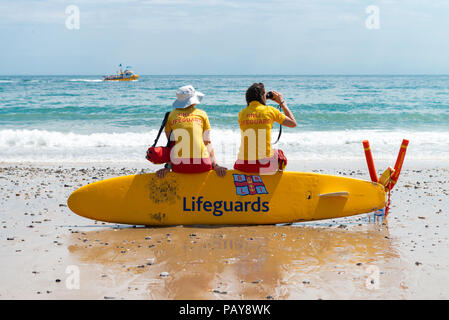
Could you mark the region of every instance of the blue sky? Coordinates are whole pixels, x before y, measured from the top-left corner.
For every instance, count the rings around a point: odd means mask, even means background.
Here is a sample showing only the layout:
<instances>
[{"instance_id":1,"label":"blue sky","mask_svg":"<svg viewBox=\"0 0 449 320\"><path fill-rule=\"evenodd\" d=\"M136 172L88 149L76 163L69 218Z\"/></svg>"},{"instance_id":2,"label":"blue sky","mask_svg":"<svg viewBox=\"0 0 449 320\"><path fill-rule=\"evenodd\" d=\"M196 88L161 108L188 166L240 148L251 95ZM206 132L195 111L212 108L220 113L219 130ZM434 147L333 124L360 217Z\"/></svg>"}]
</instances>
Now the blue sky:
<instances>
[{"instance_id":1,"label":"blue sky","mask_svg":"<svg viewBox=\"0 0 449 320\"><path fill-rule=\"evenodd\" d=\"M119 63L132 65L138 74L449 74L449 42L447 34L449 27L449 0L299 0L271 1L257 0L141 0L0 0L0 38L2 42L0 53L0 74L102 74L113 73ZM80 11L80 30L66 29L67 5L76 5ZM365 11L370 4L379 7L380 29L370 30L364 25L368 15Z\"/></svg>"}]
</instances>

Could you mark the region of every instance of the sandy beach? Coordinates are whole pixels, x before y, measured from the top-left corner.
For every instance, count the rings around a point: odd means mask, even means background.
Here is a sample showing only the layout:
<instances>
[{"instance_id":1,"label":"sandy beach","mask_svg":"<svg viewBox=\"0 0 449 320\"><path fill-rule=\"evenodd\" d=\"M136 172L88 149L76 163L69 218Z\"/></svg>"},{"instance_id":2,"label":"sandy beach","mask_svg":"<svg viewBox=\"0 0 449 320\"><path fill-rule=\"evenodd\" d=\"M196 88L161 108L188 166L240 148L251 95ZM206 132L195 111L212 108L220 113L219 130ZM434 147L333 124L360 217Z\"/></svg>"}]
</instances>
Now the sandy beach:
<instances>
[{"instance_id":1,"label":"sandy beach","mask_svg":"<svg viewBox=\"0 0 449 320\"><path fill-rule=\"evenodd\" d=\"M48 164L0 163L1 267L0 299L445 299L449 298L449 237L448 233L449 181L449 170L446 163L409 161L405 165L399 182L392 194L392 206L388 219L379 221L372 215L361 215L347 218L289 225L257 226L183 226L161 227L126 226L93 221L77 216L66 207L66 199L76 188L91 182L116 176L154 171L145 162L132 164ZM311 171L370 179L364 162L327 163L323 162L289 163L290 170ZM379 162L378 168L383 168L386 164Z\"/></svg>"}]
</instances>

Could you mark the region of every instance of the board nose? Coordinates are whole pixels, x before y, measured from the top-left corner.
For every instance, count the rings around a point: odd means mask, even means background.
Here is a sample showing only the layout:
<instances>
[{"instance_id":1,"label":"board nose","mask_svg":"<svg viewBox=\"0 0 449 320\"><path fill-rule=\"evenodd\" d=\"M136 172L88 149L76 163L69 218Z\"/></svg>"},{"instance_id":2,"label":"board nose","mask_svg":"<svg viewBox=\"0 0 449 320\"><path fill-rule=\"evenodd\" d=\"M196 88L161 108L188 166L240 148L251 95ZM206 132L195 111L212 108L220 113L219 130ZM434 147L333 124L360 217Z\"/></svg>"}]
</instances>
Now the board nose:
<instances>
[{"instance_id":1,"label":"board nose","mask_svg":"<svg viewBox=\"0 0 449 320\"><path fill-rule=\"evenodd\" d=\"M82 216L86 216L83 212L82 207L83 209L83 203L85 203L86 197L86 193L82 191L84 190L78 189L73 192L72 193L67 200L67 204L70 210L75 213Z\"/></svg>"},{"instance_id":2,"label":"board nose","mask_svg":"<svg viewBox=\"0 0 449 320\"><path fill-rule=\"evenodd\" d=\"M72 212L77 213L76 206L76 200L78 196L77 194L77 190L73 192L72 192L68 199L67 200L67 204L69 208Z\"/></svg>"}]
</instances>

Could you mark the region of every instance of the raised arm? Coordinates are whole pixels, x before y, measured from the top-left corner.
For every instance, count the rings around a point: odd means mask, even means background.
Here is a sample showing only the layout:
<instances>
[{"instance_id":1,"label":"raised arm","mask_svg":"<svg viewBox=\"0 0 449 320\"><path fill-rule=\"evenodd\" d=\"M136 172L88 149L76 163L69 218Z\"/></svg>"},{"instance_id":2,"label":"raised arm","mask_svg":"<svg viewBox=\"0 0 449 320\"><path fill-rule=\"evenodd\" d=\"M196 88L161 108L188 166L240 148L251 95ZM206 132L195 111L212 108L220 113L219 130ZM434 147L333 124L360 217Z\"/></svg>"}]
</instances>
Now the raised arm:
<instances>
[{"instance_id":1,"label":"raised arm","mask_svg":"<svg viewBox=\"0 0 449 320\"><path fill-rule=\"evenodd\" d=\"M272 99L280 105L286 117L282 124L283 125L287 127L293 128L297 126L297 123L292 113L288 107L284 99L282 94L278 92L273 90L272 93L273 93L273 97Z\"/></svg>"}]
</instances>

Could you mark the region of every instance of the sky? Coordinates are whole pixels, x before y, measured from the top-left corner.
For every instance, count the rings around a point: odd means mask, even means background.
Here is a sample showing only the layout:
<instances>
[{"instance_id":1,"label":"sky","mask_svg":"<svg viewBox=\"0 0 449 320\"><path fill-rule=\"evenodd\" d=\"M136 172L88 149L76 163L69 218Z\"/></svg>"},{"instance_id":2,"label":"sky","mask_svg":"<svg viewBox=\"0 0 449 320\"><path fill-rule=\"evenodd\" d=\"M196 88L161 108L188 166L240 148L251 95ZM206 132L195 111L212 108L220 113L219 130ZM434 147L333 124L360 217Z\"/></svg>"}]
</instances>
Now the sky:
<instances>
[{"instance_id":1,"label":"sky","mask_svg":"<svg viewBox=\"0 0 449 320\"><path fill-rule=\"evenodd\" d=\"M449 0L230 0L0 0L0 75L45 75L49 74L100 75L115 73L119 64L129 65L141 75L219 74L394 74L449 74ZM72 5L79 9L79 28L74 28L73 12L65 12ZM377 15L367 9L371 6L377 8Z\"/></svg>"}]
</instances>

